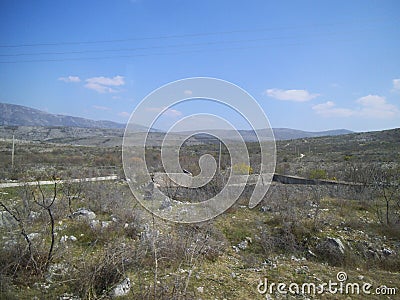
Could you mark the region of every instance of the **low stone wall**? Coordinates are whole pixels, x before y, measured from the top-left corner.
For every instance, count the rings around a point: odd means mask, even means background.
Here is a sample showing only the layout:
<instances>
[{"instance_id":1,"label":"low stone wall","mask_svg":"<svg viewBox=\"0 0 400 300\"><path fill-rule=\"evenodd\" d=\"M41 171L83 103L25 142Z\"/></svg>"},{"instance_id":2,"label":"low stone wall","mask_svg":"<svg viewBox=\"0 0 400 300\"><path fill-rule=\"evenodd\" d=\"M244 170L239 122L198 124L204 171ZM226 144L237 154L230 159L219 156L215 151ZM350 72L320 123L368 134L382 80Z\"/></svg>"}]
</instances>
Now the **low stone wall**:
<instances>
[{"instance_id":1,"label":"low stone wall","mask_svg":"<svg viewBox=\"0 0 400 300\"><path fill-rule=\"evenodd\" d=\"M315 179L309 179L301 177L285 175L277 174L275 173L273 176L273 181L285 184L292 184L313 185L335 185L354 186L358 186L361 184L356 183L340 181L331 180Z\"/></svg>"},{"instance_id":2,"label":"low stone wall","mask_svg":"<svg viewBox=\"0 0 400 300\"><path fill-rule=\"evenodd\" d=\"M268 199L278 200L283 198L312 199L317 194L322 197L326 197L346 199L361 199L368 196L368 191L360 192L354 186L338 185L318 185L296 184L285 184L273 182L270 186L263 200L264 202L268 202ZM211 198L221 191L222 187L212 186L206 186L194 189L182 187L158 187L166 196L181 201L200 202ZM254 185L246 185L241 195L238 200L240 203L246 205L252 194L254 189Z\"/></svg>"},{"instance_id":3,"label":"low stone wall","mask_svg":"<svg viewBox=\"0 0 400 300\"><path fill-rule=\"evenodd\" d=\"M357 183L338 181L333 180L313 179L309 179L301 177L285 175L274 173L273 176L272 181L277 182L284 184L307 185L326 185L357 186L361 185ZM185 174L173 173L169 174L163 173L153 173L153 181L158 184L162 186L174 186L174 180L177 179L180 181L185 180L187 187L191 182L190 177ZM238 183L246 181L246 177L248 177L247 184L252 185L256 184L259 175L257 174L247 176L241 175L234 175L232 179L232 183ZM268 175L264 175L267 177Z\"/></svg>"},{"instance_id":4,"label":"low stone wall","mask_svg":"<svg viewBox=\"0 0 400 300\"><path fill-rule=\"evenodd\" d=\"M361 199L368 196L368 191L358 184L336 181L307 179L299 177L274 174L273 179L268 191L263 200L268 202L268 199L274 198L274 200L278 200L283 197L310 199L317 194L323 197L327 197L347 199ZM155 182L160 190L168 197L181 201L199 202L204 201L213 197L221 191L225 185L212 183L198 188L188 188L178 186L171 181L165 173L159 173L153 177ZM243 204L250 199L257 181L257 175L251 175L238 201Z\"/></svg>"}]
</instances>

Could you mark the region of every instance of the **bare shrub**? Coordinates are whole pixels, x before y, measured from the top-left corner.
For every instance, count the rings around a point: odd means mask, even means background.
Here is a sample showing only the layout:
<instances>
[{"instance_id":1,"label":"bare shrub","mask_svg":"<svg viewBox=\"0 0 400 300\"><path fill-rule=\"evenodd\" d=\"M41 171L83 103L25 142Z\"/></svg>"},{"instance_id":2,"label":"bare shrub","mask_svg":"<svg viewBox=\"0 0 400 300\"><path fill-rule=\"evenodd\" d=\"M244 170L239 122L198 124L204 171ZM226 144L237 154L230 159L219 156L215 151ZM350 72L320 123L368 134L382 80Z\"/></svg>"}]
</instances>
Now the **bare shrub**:
<instances>
[{"instance_id":1,"label":"bare shrub","mask_svg":"<svg viewBox=\"0 0 400 300\"><path fill-rule=\"evenodd\" d=\"M153 220L153 225L146 228L142 235L140 242L141 251L146 256L142 256L140 264L142 269L148 268L152 270L153 276L153 284L147 285L146 294L149 298L160 299L176 299L189 297L190 292L189 287L194 271L205 259L213 261L219 257L226 246L222 233L216 230L211 224L207 223L198 225L178 224L166 227L165 223Z\"/></svg>"},{"instance_id":2,"label":"bare shrub","mask_svg":"<svg viewBox=\"0 0 400 300\"><path fill-rule=\"evenodd\" d=\"M55 182L50 190L45 190L39 183L33 187L27 186L24 188L25 194L24 201L21 203L8 204L0 201L0 205L12 218L15 222L19 235L23 237L26 247L19 247L19 257L18 261L10 262L11 265L22 266L26 269L31 269L34 274L39 275L46 271L53 258L55 245L55 230L54 205L59 190ZM37 213L31 209L35 206L39 209L39 216L45 213L47 216L46 225L43 233L49 237L49 243L43 242L42 238L36 238L43 243L33 243L34 236L43 234L40 232L33 232L34 219L32 221L31 213ZM10 241L19 241L16 235L11 237ZM43 260L43 250L46 246L46 258Z\"/></svg>"},{"instance_id":3,"label":"bare shrub","mask_svg":"<svg viewBox=\"0 0 400 300\"><path fill-rule=\"evenodd\" d=\"M276 227L269 230L265 228L263 230L261 233L261 244L262 248L267 255L271 255L273 253L296 253L299 249L299 245L293 232L293 229L287 222L280 227Z\"/></svg>"},{"instance_id":4,"label":"bare shrub","mask_svg":"<svg viewBox=\"0 0 400 300\"><path fill-rule=\"evenodd\" d=\"M133 263L132 255L134 252L131 245L122 244L116 241L117 242L111 242L102 248L98 248L95 256L88 257L86 253L74 259L70 265L72 267L64 279L65 280L71 283L71 291L85 299L97 299L108 295L112 288L117 284L125 277L126 277L125 270L131 267Z\"/></svg>"}]
</instances>

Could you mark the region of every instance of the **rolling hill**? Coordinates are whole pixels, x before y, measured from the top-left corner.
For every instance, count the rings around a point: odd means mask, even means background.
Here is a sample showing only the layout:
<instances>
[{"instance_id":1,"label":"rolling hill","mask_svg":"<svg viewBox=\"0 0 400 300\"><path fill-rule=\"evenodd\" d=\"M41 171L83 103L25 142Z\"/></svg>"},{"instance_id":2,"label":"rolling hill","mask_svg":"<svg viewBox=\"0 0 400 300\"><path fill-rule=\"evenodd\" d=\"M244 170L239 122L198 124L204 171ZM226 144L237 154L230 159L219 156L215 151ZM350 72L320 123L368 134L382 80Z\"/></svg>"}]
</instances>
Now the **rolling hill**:
<instances>
[{"instance_id":1,"label":"rolling hill","mask_svg":"<svg viewBox=\"0 0 400 300\"><path fill-rule=\"evenodd\" d=\"M24 106L4 103L0 103L0 126L31 126L54 127L70 127L93 128L125 128L125 124L102 120L98 121L83 118L64 115L52 114L39 110Z\"/></svg>"},{"instance_id":2,"label":"rolling hill","mask_svg":"<svg viewBox=\"0 0 400 300\"><path fill-rule=\"evenodd\" d=\"M121 145L126 124L103 120L98 121L85 118L54 114L49 113L28 107L14 104L0 103L0 138L11 138L13 134L17 139L24 140L41 141L61 143L89 145ZM304 138L327 136L334 136L352 133L351 131L344 129L314 132L285 128L274 128L273 131L276 140L286 140ZM249 130L238 130L246 142L252 142L257 141L256 132ZM215 134L229 140L232 136L232 132L228 130L214 130ZM162 139L164 135L160 130L152 129L151 132L154 139ZM133 129L144 132L148 130L143 126L134 125ZM201 136L201 138L195 138L195 143L202 143L208 139ZM177 137L194 133L196 132L188 132L176 133Z\"/></svg>"}]
</instances>

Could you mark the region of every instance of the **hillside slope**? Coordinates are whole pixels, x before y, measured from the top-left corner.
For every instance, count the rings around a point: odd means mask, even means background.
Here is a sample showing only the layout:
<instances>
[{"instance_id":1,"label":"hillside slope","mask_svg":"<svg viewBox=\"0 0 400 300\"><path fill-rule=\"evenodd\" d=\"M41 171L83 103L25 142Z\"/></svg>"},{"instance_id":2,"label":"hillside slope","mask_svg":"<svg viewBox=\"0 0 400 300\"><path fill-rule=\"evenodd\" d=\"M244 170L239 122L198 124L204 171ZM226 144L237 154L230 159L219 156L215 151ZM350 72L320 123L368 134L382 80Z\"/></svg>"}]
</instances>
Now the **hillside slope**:
<instances>
[{"instance_id":1,"label":"hillside slope","mask_svg":"<svg viewBox=\"0 0 400 300\"><path fill-rule=\"evenodd\" d=\"M0 103L0 126L38 126L53 127L57 126L66 127L98 128L124 128L125 124L102 120L98 121L83 118L64 115L53 114L24 106L4 103Z\"/></svg>"}]
</instances>

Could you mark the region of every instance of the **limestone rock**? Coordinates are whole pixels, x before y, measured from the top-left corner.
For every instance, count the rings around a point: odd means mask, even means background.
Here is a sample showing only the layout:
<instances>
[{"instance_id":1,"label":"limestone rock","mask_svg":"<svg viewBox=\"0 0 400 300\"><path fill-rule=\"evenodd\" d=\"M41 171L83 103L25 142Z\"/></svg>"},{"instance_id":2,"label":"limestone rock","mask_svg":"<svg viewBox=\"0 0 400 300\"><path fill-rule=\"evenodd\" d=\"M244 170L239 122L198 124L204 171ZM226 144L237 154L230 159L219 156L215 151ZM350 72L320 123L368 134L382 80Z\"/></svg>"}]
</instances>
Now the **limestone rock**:
<instances>
[{"instance_id":1,"label":"limestone rock","mask_svg":"<svg viewBox=\"0 0 400 300\"><path fill-rule=\"evenodd\" d=\"M112 290L112 296L115 297L119 297L124 296L128 294L131 288L131 283L129 278L128 277L126 278Z\"/></svg>"}]
</instances>

